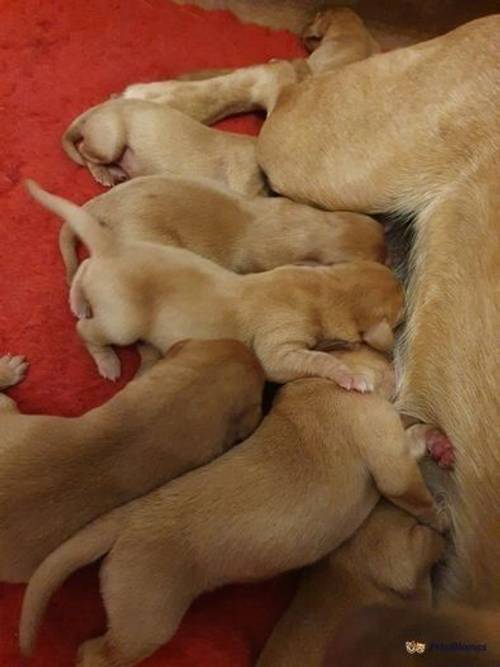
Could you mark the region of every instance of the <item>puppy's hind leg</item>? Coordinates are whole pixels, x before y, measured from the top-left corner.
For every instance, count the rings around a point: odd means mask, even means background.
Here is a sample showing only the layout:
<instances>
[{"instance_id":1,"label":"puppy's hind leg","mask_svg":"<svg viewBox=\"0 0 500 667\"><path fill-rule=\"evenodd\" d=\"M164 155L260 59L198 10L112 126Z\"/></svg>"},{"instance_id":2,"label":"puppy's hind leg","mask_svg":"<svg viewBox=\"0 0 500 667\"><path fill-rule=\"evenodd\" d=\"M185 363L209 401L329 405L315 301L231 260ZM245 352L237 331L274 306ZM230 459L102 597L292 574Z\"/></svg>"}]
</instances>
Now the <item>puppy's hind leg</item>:
<instances>
[{"instance_id":1,"label":"puppy's hind leg","mask_svg":"<svg viewBox=\"0 0 500 667\"><path fill-rule=\"evenodd\" d=\"M28 367L28 363L26 361L24 356L13 356L9 354L0 358L0 390L2 390L17 384L23 379Z\"/></svg>"},{"instance_id":2,"label":"puppy's hind leg","mask_svg":"<svg viewBox=\"0 0 500 667\"><path fill-rule=\"evenodd\" d=\"M95 318L79 320L77 324L77 330L94 360L101 376L112 381L117 380L121 373L121 367L119 358L109 344L109 342L101 330Z\"/></svg>"},{"instance_id":3,"label":"puppy's hind leg","mask_svg":"<svg viewBox=\"0 0 500 667\"><path fill-rule=\"evenodd\" d=\"M25 360L24 356L13 356L9 354L0 358L0 390L2 390L15 385L23 379L29 364ZM17 407L15 401L4 394L0 394L0 411L16 411Z\"/></svg>"},{"instance_id":4,"label":"puppy's hind leg","mask_svg":"<svg viewBox=\"0 0 500 667\"><path fill-rule=\"evenodd\" d=\"M69 299L70 308L73 315L79 319L91 318L91 310L90 305L87 300L83 288L83 277L88 265L88 260L84 260L80 266L74 278L70 288Z\"/></svg>"},{"instance_id":5,"label":"puppy's hind leg","mask_svg":"<svg viewBox=\"0 0 500 667\"><path fill-rule=\"evenodd\" d=\"M85 161L86 165L96 181L106 186L112 186L127 179L128 175L124 171L119 164L127 148L126 128L122 114L114 109L105 106L89 116L82 131L83 140L79 147L80 152Z\"/></svg>"},{"instance_id":6,"label":"puppy's hind leg","mask_svg":"<svg viewBox=\"0 0 500 667\"><path fill-rule=\"evenodd\" d=\"M105 635L84 643L80 648L77 667L131 667L150 655L171 639L194 597L189 568L182 568L183 555L164 553L165 559L170 562L171 567L166 568L161 554L155 553L154 547L149 554L143 545L135 558L128 553L129 548L111 552L101 571L101 588L108 619L109 629ZM169 577L169 569L176 572L176 577Z\"/></svg>"}]
</instances>

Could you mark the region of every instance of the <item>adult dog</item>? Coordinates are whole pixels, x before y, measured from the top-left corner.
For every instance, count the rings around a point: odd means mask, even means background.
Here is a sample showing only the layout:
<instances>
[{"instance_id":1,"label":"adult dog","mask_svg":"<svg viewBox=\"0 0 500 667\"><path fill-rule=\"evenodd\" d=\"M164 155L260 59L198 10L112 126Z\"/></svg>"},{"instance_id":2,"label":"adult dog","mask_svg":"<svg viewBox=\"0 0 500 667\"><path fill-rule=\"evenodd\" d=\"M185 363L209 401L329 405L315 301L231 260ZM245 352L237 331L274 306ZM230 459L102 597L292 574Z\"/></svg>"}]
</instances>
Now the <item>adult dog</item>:
<instances>
[{"instance_id":1,"label":"adult dog","mask_svg":"<svg viewBox=\"0 0 500 667\"><path fill-rule=\"evenodd\" d=\"M393 214L402 231L409 220L414 240L409 256L408 301L405 331L398 349L399 408L412 419L437 425L454 442L457 467L446 488L454 530L454 548L439 586L442 597L476 605L497 605L500 598L500 449L497 442L500 429L499 377L500 275L500 15L493 15L469 23L441 37L414 46L352 62L324 74L303 80L291 63L277 62L240 70L208 80L164 83L163 98L182 92L182 105L191 110L210 109L210 114L219 118L227 111L262 107L269 113L258 142L258 159L274 190L293 199L330 209ZM133 87L127 90L127 97L135 97ZM136 96L145 94L143 85Z\"/></svg>"}]
</instances>

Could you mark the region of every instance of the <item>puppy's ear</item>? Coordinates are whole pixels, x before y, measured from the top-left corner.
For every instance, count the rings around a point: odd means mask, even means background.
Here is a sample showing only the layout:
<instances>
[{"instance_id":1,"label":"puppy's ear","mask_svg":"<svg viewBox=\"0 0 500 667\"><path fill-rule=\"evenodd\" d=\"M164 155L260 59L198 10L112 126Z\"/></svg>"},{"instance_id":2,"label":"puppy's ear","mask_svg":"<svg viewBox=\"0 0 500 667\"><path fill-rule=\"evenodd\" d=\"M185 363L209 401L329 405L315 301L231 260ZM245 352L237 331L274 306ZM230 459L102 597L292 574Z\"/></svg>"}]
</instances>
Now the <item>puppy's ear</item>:
<instances>
[{"instance_id":1,"label":"puppy's ear","mask_svg":"<svg viewBox=\"0 0 500 667\"><path fill-rule=\"evenodd\" d=\"M375 349L383 352L387 352L391 350L394 344L394 333L386 318L383 319L369 328L362 336L363 340L369 345Z\"/></svg>"}]
</instances>

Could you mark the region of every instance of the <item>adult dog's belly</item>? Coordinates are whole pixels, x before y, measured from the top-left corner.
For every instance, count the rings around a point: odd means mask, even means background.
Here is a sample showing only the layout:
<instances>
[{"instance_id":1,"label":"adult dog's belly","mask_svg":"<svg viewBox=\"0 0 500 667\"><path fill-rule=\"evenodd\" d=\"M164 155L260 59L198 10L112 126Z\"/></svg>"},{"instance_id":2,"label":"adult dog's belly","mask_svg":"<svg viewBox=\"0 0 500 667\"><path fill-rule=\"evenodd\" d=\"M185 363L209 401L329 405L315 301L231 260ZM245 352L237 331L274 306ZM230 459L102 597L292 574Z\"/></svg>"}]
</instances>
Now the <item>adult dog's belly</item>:
<instances>
[{"instance_id":1,"label":"adult dog's belly","mask_svg":"<svg viewBox=\"0 0 500 667\"><path fill-rule=\"evenodd\" d=\"M492 130L498 122L500 63L498 51L500 15L477 20L442 37L411 47L372 57L289 87L282 92L274 109L265 123L258 141L258 159L274 190L289 197L329 209L343 209L374 213L394 211L415 211L433 198L438 190L456 178L466 166L490 143Z\"/></svg>"},{"instance_id":2,"label":"adult dog's belly","mask_svg":"<svg viewBox=\"0 0 500 667\"><path fill-rule=\"evenodd\" d=\"M447 595L472 603L500 605L500 459L498 437L500 430L500 354L498 332L500 328L500 67L498 40L500 21L499 15L470 23L444 37L414 47L379 56L285 89L262 131L258 146L258 158L274 189L287 196L328 209L413 214L416 240L409 265L414 268L409 281L406 342L401 354L401 408L413 416L442 428L456 445L457 462L446 489L452 513L455 550L442 585Z\"/></svg>"}]
</instances>

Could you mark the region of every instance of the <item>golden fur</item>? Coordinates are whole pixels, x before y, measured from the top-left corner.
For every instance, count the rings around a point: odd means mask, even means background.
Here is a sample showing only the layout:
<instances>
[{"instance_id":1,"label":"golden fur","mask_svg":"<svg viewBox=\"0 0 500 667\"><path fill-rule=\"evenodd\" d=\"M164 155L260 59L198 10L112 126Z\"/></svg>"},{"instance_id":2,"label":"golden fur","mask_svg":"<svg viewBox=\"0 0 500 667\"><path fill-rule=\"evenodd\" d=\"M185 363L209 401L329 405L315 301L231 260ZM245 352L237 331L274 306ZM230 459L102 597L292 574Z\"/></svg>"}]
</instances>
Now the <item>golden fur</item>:
<instances>
[{"instance_id":1,"label":"golden fur","mask_svg":"<svg viewBox=\"0 0 500 667\"><path fill-rule=\"evenodd\" d=\"M453 518L455 550L439 588L443 598L454 598L470 604L499 605L500 583L497 564L500 560L500 462L497 442L500 424L498 331L500 327L499 285L500 281L499 189L500 169L500 68L499 47L500 15L493 15L470 22L437 39L351 63L349 49L345 66L301 81L290 63L278 63L242 69L204 82L164 82L161 95L179 96L185 109L202 108L205 99L212 116L223 117L226 110L264 107L269 114L258 141L258 159L273 188L287 197L326 208L413 216L416 241L412 252L405 337L398 353L399 408L411 418L437 426L454 442L457 465L445 488Z\"/></svg>"},{"instance_id":2,"label":"golden fur","mask_svg":"<svg viewBox=\"0 0 500 667\"><path fill-rule=\"evenodd\" d=\"M444 540L439 534L418 523L415 518L392 504L382 500L352 537L327 557L312 566L301 574L297 591L291 603L271 635L257 663L257 667L323 667L324 656L337 626L346 614L365 606L374 604L411 606L418 605L429 607L432 602L430 567L443 556Z\"/></svg>"},{"instance_id":3,"label":"golden fur","mask_svg":"<svg viewBox=\"0 0 500 667\"><path fill-rule=\"evenodd\" d=\"M110 229L116 237L125 241L146 241L181 247L192 251L238 273L248 273L268 270L284 264L301 263L329 264L356 259L385 260L385 250L382 225L367 216L345 212L329 212L302 205L282 197L268 197L246 198L208 179L192 179L163 175L138 178L118 186L86 203L84 209ZM67 270L67 279L70 284L78 267L74 235L69 224L65 222L60 231L60 246Z\"/></svg>"},{"instance_id":4,"label":"golden fur","mask_svg":"<svg viewBox=\"0 0 500 667\"><path fill-rule=\"evenodd\" d=\"M219 455L231 445L249 435L259 422L263 374L255 358L242 344L235 341L189 341L172 348L170 354L147 373L131 382L107 403L77 418L18 414L14 402L2 395L0 418L2 441L0 449L0 581L26 581L43 559L56 547L87 523L102 514Z\"/></svg>"},{"instance_id":5,"label":"golden fur","mask_svg":"<svg viewBox=\"0 0 500 667\"><path fill-rule=\"evenodd\" d=\"M352 535L375 506L381 493L422 522L443 531L447 518L437 509L415 462L426 452L423 440L405 434L398 415L387 399L394 389L391 365L383 356L367 347L354 352L335 353L353 365L372 369L377 392L366 396L342 390L332 382L318 378L298 380L281 388L268 415L252 437L217 460L105 516L80 531L47 559L30 582L24 605L20 639L24 653L30 653L40 618L52 592L75 569L108 553L101 571L102 592L109 619L109 631L104 637L84 643L80 654L79 667L132 666L171 638L193 599L204 592L234 581L253 581L313 562L328 553Z\"/></svg>"},{"instance_id":6,"label":"golden fur","mask_svg":"<svg viewBox=\"0 0 500 667\"><path fill-rule=\"evenodd\" d=\"M324 267L289 266L258 274L239 276L187 250L143 242L117 243L113 235L86 211L66 200L46 192L33 182L28 182L29 191L41 203L65 219L88 246L93 256L81 264L73 282L70 296L73 312L80 317L77 328L103 377L116 380L120 373L119 360L110 345L127 345L143 340L164 354L176 341L188 338L233 338L245 343L255 351L269 379L276 382L285 382L302 377L317 376L333 379L342 387L363 392L372 390L373 382L370 371L354 373L347 366L318 348L339 341L352 345L365 341L376 349L387 351L393 347L393 331L402 314L403 296L401 285L388 268L378 263L361 260Z\"/></svg>"}]
</instances>

